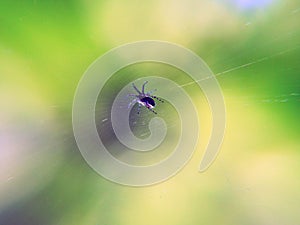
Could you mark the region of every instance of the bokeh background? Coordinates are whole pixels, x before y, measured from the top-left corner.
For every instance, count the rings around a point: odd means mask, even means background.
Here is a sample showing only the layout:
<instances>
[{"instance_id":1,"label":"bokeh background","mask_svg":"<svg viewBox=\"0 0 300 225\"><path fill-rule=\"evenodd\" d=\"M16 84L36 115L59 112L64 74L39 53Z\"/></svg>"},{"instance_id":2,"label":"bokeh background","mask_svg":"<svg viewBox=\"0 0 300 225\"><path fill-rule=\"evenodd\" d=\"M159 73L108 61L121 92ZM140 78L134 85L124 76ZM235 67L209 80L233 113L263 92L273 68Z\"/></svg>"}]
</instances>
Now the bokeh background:
<instances>
[{"instance_id":1,"label":"bokeh background","mask_svg":"<svg viewBox=\"0 0 300 225\"><path fill-rule=\"evenodd\" d=\"M253 225L300 224L300 124L299 120L300 100L300 3L296 0L153 0L144 2L133 0L104 0L100 1L86 0L46 1L32 0L16 1L0 0L0 225L99 225L116 224L120 225L185 224L245 224ZM72 129L72 103L77 84L87 67L98 57L116 46L129 42L148 39L156 39L177 43L194 51L205 61L216 75L224 93L227 111L227 129L221 151L212 166L203 173L198 173L198 166L205 149L201 143L187 166L178 174L166 182L143 188L134 188L119 185L106 180L95 173L82 158L74 140ZM192 96L197 99L197 89Z\"/></svg>"}]
</instances>

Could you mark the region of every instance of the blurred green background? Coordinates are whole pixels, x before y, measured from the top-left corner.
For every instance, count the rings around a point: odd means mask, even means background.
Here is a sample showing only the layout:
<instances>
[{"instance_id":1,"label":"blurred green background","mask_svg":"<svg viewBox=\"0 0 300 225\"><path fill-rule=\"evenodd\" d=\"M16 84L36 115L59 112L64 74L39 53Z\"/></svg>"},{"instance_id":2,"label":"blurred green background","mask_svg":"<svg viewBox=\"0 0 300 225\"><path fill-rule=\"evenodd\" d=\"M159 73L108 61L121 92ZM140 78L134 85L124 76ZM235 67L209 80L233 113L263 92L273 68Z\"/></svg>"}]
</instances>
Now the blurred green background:
<instances>
[{"instance_id":1,"label":"blurred green background","mask_svg":"<svg viewBox=\"0 0 300 225\"><path fill-rule=\"evenodd\" d=\"M265 225L300 224L300 128L299 124L300 96L300 2L296 0L186 0L160 0L146 1L122 0L98 1L88 0L46 1L32 0L16 1L0 0L0 194L0 225L100 225L115 224L119 225L188 224L258 224ZM216 75L224 93L227 111L227 129L221 151L212 166L205 173L198 173L198 168L204 149L201 144L186 167L174 177L163 183L143 188L126 187L112 183L99 176L86 164L77 148L72 132L71 115L73 96L80 78L89 65L98 57L116 46L130 42L149 39L156 39L177 43L194 51L204 60Z\"/></svg>"}]
</instances>

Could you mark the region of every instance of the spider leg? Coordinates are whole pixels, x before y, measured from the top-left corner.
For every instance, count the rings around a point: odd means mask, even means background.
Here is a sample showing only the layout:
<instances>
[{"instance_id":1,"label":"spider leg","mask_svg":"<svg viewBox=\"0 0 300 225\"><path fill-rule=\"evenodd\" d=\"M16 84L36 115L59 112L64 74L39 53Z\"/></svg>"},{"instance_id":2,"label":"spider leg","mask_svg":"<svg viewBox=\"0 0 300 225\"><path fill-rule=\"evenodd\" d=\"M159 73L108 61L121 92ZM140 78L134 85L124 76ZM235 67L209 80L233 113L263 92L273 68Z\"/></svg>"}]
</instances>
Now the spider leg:
<instances>
[{"instance_id":1,"label":"spider leg","mask_svg":"<svg viewBox=\"0 0 300 225\"><path fill-rule=\"evenodd\" d=\"M141 106L141 104L139 104L138 107L137 114L140 114Z\"/></svg>"},{"instance_id":2,"label":"spider leg","mask_svg":"<svg viewBox=\"0 0 300 225\"><path fill-rule=\"evenodd\" d=\"M139 97L139 95L133 94L127 94L126 97L127 99L131 99L133 102L134 99L138 99ZM135 98L132 98L133 97Z\"/></svg>"},{"instance_id":3,"label":"spider leg","mask_svg":"<svg viewBox=\"0 0 300 225\"><path fill-rule=\"evenodd\" d=\"M145 94L151 96L153 92L154 94L154 92L158 90L156 89L154 89L150 91Z\"/></svg>"},{"instance_id":4,"label":"spider leg","mask_svg":"<svg viewBox=\"0 0 300 225\"><path fill-rule=\"evenodd\" d=\"M133 99L128 105L128 109L137 102L137 99Z\"/></svg>"},{"instance_id":5,"label":"spider leg","mask_svg":"<svg viewBox=\"0 0 300 225\"><path fill-rule=\"evenodd\" d=\"M136 97L138 95L134 94L127 94L127 97L132 97L132 96Z\"/></svg>"},{"instance_id":6,"label":"spider leg","mask_svg":"<svg viewBox=\"0 0 300 225\"><path fill-rule=\"evenodd\" d=\"M157 114L157 112L152 109L147 107L149 111L154 112L152 113Z\"/></svg>"},{"instance_id":7,"label":"spider leg","mask_svg":"<svg viewBox=\"0 0 300 225\"><path fill-rule=\"evenodd\" d=\"M136 84L132 83L133 88L140 94L142 94L135 85Z\"/></svg>"},{"instance_id":8,"label":"spider leg","mask_svg":"<svg viewBox=\"0 0 300 225\"><path fill-rule=\"evenodd\" d=\"M146 80L142 86L142 93L145 94L144 89L145 91L145 85L149 82L147 81Z\"/></svg>"},{"instance_id":9,"label":"spider leg","mask_svg":"<svg viewBox=\"0 0 300 225\"><path fill-rule=\"evenodd\" d=\"M163 103L164 103L164 100L161 99L155 96L150 96L152 97Z\"/></svg>"}]
</instances>

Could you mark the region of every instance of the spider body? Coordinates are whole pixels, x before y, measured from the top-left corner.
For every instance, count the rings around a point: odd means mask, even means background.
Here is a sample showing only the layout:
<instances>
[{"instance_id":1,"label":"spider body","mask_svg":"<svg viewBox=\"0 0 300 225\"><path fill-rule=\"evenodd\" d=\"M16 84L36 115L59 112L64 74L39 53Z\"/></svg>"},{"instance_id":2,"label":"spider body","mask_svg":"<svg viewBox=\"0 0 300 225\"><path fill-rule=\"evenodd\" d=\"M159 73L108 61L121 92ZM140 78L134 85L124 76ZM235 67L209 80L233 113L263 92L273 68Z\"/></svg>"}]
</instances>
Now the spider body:
<instances>
[{"instance_id":1,"label":"spider body","mask_svg":"<svg viewBox=\"0 0 300 225\"><path fill-rule=\"evenodd\" d=\"M136 90L137 94L129 94L129 96L134 96L135 98L129 103L128 108L130 108L130 106L136 103L140 104L139 105L138 110L138 114L140 113L140 109L142 105L155 114L158 114L152 109L155 108L156 104L154 99L159 100L157 101L163 102L163 100L157 97L152 95L152 93L156 91L156 89L145 93L145 85L149 82L147 81L143 84L141 92L134 84L132 84L134 89Z\"/></svg>"},{"instance_id":2,"label":"spider body","mask_svg":"<svg viewBox=\"0 0 300 225\"><path fill-rule=\"evenodd\" d=\"M155 100L154 102L153 98L149 97L144 97L138 101L139 103L148 108L149 108L153 109L155 106Z\"/></svg>"}]
</instances>

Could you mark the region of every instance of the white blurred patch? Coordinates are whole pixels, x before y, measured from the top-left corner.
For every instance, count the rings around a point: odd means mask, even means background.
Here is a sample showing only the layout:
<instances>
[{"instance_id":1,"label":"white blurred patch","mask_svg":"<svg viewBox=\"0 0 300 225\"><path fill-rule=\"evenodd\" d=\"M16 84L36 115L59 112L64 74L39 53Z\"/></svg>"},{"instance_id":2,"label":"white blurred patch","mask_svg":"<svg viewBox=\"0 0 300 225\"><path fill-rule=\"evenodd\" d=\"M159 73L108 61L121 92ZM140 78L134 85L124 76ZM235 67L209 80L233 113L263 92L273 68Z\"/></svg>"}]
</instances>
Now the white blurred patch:
<instances>
[{"instance_id":1,"label":"white blurred patch","mask_svg":"<svg viewBox=\"0 0 300 225\"><path fill-rule=\"evenodd\" d=\"M0 59L3 63L0 69L1 78L0 87L0 100L1 104L0 117L0 212L9 205L28 197L35 193L51 180L53 174L59 163L61 155L58 141L58 126L55 121L54 111L48 106L46 101L41 95L41 93L31 78L32 72L26 62L12 53L3 55L6 57L0 55Z\"/></svg>"}]
</instances>

